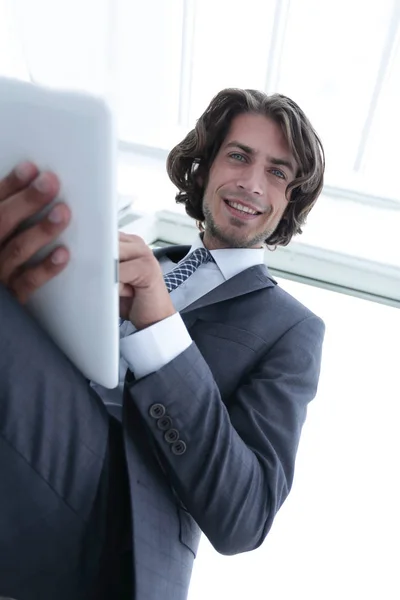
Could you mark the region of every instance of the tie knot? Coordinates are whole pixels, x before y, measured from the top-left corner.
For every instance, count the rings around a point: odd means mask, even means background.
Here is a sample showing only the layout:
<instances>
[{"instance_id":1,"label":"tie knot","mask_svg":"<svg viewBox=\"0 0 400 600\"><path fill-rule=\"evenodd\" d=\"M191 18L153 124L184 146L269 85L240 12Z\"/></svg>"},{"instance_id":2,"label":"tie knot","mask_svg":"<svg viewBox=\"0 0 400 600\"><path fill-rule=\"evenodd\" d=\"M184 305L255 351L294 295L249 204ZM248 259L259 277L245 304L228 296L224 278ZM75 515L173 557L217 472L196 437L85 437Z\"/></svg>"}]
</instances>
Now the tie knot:
<instances>
[{"instance_id":1,"label":"tie knot","mask_svg":"<svg viewBox=\"0 0 400 600\"><path fill-rule=\"evenodd\" d=\"M164 276L164 280L168 289L170 292L175 289L190 277L197 269L200 265L212 261L213 259L209 251L204 248L198 248L188 256L171 272Z\"/></svg>"},{"instance_id":2,"label":"tie knot","mask_svg":"<svg viewBox=\"0 0 400 600\"><path fill-rule=\"evenodd\" d=\"M181 262L179 266L182 266L187 263L192 263L196 265L196 268L202 264L209 262L213 260L211 254L206 248L200 247L195 250Z\"/></svg>"}]
</instances>

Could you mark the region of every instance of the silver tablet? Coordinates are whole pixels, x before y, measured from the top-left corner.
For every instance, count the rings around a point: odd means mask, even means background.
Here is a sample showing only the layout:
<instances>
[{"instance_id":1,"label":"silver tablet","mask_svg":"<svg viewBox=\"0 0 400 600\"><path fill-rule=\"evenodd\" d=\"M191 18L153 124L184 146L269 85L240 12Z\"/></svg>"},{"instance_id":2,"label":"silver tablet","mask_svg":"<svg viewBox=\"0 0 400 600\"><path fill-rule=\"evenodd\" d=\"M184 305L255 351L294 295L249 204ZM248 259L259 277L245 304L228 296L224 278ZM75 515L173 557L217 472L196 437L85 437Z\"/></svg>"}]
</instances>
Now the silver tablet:
<instances>
[{"instance_id":1,"label":"silver tablet","mask_svg":"<svg viewBox=\"0 0 400 600\"><path fill-rule=\"evenodd\" d=\"M66 244L71 254L70 263L64 271L36 292L28 304L29 310L62 350L87 378L109 388L118 386L119 349L118 244L118 232L116 186L116 166L117 144L111 111L103 100L81 93L57 91L36 85L0 77L0 179L21 161L32 161L42 170L52 170L61 180L60 198L70 206L73 217L68 228L56 242Z\"/></svg>"}]
</instances>

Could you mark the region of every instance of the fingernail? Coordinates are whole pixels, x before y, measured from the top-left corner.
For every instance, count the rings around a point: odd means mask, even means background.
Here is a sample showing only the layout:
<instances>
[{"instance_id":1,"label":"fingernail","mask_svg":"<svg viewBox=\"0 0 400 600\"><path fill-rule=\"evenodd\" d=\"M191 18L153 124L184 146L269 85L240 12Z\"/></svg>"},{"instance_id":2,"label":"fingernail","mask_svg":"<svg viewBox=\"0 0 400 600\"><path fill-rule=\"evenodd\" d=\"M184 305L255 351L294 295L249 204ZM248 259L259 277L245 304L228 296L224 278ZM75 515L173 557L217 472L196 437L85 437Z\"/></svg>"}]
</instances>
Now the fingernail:
<instances>
[{"instance_id":1,"label":"fingernail","mask_svg":"<svg viewBox=\"0 0 400 600\"><path fill-rule=\"evenodd\" d=\"M53 254L51 258L51 261L55 264L59 265L65 263L68 259L68 255L64 248L58 248Z\"/></svg>"},{"instance_id":2,"label":"fingernail","mask_svg":"<svg viewBox=\"0 0 400 600\"><path fill-rule=\"evenodd\" d=\"M52 191L52 186L50 178L46 174L42 174L34 181L33 186L41 193L48 193Z\"/></svg>"},{"instance_id":3,"label":"fingernail","mask_svg":"<svg viewBox=\"0 0 400 600\"><path fill-rule=\"evenodd\" d=\"M29 180L34 176L35 172L35 168L31 163L27 162L23 162L18 165L15 169L15 173L18 179L19 179L24 182Z\"/></svg>"},{"instance_id":4,"label":"fingernail","mask_svg":"<svg viewBox=\"0 0 400 600\"><path fill-rule=\"evenodd\" d=\"M50 212L48 216L48 220L52 223L57 224L61 223L64 219L63 209L59 206L55 206Z\"/></svg>"}]
</instances>

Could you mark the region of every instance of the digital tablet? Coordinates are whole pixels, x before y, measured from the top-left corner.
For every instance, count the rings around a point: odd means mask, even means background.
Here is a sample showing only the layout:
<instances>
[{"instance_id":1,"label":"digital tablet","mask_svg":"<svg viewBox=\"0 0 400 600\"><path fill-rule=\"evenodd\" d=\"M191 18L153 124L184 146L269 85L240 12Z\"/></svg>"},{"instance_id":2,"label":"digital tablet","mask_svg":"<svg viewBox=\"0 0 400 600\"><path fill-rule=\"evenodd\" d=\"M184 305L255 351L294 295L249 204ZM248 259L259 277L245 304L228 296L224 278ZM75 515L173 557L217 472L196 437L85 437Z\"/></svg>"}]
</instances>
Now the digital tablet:
<instances>
[{"instance_id":1,"label":"digital tablet","mask_svg":"<svg viewBox=\"0 0 400 600\"><path fill-rule=\"evenodd\" d=\"M19 162L32 161L41 170L51 170L60 178L61 186L59 197L68 204L72 212L71 224L55 243L45 249L47 253L58 243L66 244L72 256L65 270L33 294L27 308L60 348L87 378L109 388L118 386L119 354L118 233L116 176L117 140L111 111L103 99L80 93L56 90L6 78L0 78L0 178L5 177Z\"/></svg>"}]
</instances>

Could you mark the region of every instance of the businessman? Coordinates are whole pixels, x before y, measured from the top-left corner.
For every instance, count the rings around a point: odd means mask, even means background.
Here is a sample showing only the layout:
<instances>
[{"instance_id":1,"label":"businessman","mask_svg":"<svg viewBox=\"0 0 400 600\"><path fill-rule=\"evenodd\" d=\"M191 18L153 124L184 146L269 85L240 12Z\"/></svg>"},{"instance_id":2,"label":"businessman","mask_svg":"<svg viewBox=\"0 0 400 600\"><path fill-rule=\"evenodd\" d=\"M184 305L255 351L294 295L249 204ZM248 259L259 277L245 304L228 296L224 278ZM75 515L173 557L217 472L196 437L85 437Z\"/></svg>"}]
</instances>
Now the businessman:
<instances>
[{"instance_id":1,"label":"businessman","mask_svg":"<svg viewBox=\"0 0 400 600\"><path fill-rule=\"evenodd\" d=\"M15 235L17 225L58 196L59 183L55 174L40 173L34 164L22 163L0 183L0 465L0 593L24 600L129 598L139 600L185 600L201 530L220 553L231 555L252 550L261 545L292 485L296 453L308 405L317 392L324 328L322 321L278 286L264 264L265 246L286 245L300 231L323 186L324 156L320 141L303 111L290 98L248 90L228 89L217 94L190 133L170 153L167 164L168 174L178 190L176 199L199 224L199 233L191 247L170 247L153 253L139 237L120 233L121 386L109 391L86 381L24 311L24 304L33 292L68 266L69 250L59 246L42 264L26 268L27 259L67 227L71 215L65 203L57 206L45 221Z\"/></svg>"}]
</instances>

